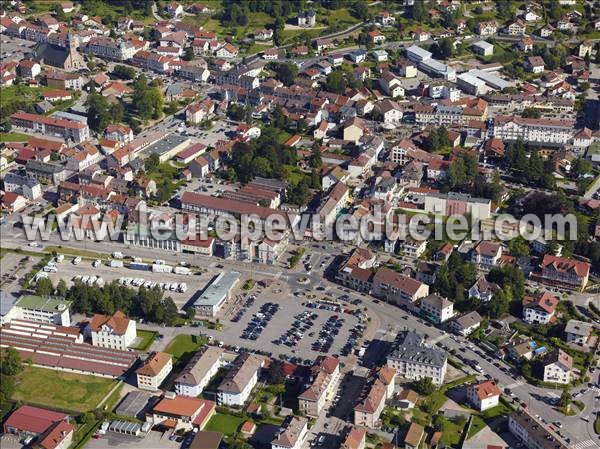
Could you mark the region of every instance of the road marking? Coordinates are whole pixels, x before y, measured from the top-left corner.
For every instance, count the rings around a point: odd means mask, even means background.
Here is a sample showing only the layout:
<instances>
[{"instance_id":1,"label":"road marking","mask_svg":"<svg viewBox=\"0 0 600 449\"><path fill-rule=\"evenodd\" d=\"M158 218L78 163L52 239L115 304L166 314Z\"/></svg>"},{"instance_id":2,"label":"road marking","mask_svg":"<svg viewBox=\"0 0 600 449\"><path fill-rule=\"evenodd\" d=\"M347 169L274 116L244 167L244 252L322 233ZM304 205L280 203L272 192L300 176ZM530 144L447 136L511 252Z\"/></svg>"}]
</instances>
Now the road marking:
<instances>
[{"instance_id":1,"label":"road marking","mask_svg":"<svg viewBox=\"0 0 600 449\"><path fill-rule=\"evenodd\" d=\"M572 445L572 449L583 449L595 446L597 447L597 445L594 440L590 439L589 440L585 440L580 442L578 442Z\"/></svg>"},{"instance_id":2,"label":"road marking","mask_svg":"<svg viewBox=\"0 0 600 449\"><path fill-rule=\"evenodd\" d=\"M507 388L511 389L516 388L525 384L526 383L522 381L519 381L515 382L506 386L505 388Z\"/></svg>"}]
</instances>

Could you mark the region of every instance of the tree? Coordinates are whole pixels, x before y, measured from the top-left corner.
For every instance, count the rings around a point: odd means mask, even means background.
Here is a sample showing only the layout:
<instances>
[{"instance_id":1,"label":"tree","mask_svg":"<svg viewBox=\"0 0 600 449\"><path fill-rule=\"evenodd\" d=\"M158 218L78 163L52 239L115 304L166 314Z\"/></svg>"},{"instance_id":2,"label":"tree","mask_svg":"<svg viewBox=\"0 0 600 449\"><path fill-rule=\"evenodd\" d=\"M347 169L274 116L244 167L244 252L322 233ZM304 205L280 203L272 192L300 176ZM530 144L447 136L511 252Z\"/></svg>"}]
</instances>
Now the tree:
<instances>
[{"instance_id":1,"label":"tree","mask_svg":"<svg viewBox=\"0 0 600 449\"><path fill-rule=\"evenodd\" d=\"M316 142L311 148L311 155L309 159L309 164L311 168L321 168L323 163L322 160L321 151L319 146Z\"/></svg>"},{"instance_id":2,"label":"tree","mask_svg":"<svg viewBox=\"0 0 600 449\"><path fill-rule=\"evenodd\" d=\"M529 107L531 108L525 108L522 113L522 117L527 118L533 118L537 119L541 117L541 114L539 110L535 108Z\"/></svg>"},{"instance_id":3,"label":"tree","mask_svg":"<svg viewBox=\"0 0 600 449\"><path fill-rule=\"evenodd\" d=\"M290 86L293 84L298 73L298 69L296 65L292 64L282 63L277 65L276 74L276 78L280 81L286 86Z\"/></svg>"},{"instance_id":4,"label":"tree","mask_svg":"<svg viewBox=\"0 0 600 449\"><path fill-rule=\"evenodd\" d=\"M283 362L280 360L273 360L271 363L267 372L267 380L269 384L281 384L285 382L285 376L283 368Z\"/></svg>"},{"instance_id":5,"label":"tree","mask_svg":"<svg viewBox=\"0 0 600 449\"><path fill-rule=\"evenodd\" d=\"M519 257L528 256L530 252L529 246L526 240L521 236L517 236L508 242L508 247L511 255L515 257Z\"/></svg>"},{"instance_id":6,"label":"tree","mask_svg":"<svg viewBox=\"0 0 600 449\"><path fill-rule=\"evenodd\" d=\"M112 71L113 75L121 79L126 80L131 80L135 78L136 74L135 70L131 67L122 65L116 65Z\"/></svg>"},{"instance_id":7,"label":"tree","mask_svg":"<svg viewBox=\"0 0 600 449\"><path fill-rule=\"evenodd\" d=\"M18 351L12 347L8 347L0 352L0 373L9 376L13 376L20 373L24 369L22 361Z\"/></svg>"},{"instance_id":8,"label":"tree","mask_svg":"<svg viewBox=\"0 0 600 449\"><path fill-rule=\"evenodd\" d=\"M47 278L41 278L37 281L36 286L36 294L40 296L45 297L49 296L53 293L54 289L51 281Z\"/></svg>"},{"instance_id":9,"label":"tree","mask_svg":"<svg viewBox=\"0 0 600 449\"><path fill-rule=\"evenodd\" d=\"M367 21L369 18L369 12L368 8L367 3L361 0L355 2L352 9L353 11L354 16L363 21Z\"/></svg>"},{"instance_id":10,"label":"tree","mask_svg":"<svg viewBox=\"0 0 600 449\"><path fill-rule=\"evenodd\" d=\"M343 94L347 87L347 83L344 74L341 70L333 70L327 77L325 85L325 89L331 92L339 94Z\"/></svg>"},{"instance_id":11,"label":"tree","mask_svg":"<svg viewBox=\"0 0 600 449\"><path fill-rule=\"evenodd\" d=\"M61 278L58 283L57 286L56 291L57 295L61 297L65 297L67 293L68 289L67 285L64 279Z\"/></svg>"},{"instance_id":12,"label":"tree","mask_svg":"<svg viewBox=\"0 0 600 449\"><path fill-rule=\"evenodd\" d=\"M428 396L434 392L436 387L435 386L433 382L431 377L424 377L420 379L415 383L415 387L416 391L422 395Z\"/></svg>"},{"instance_id":13,"label":"tree","mask_svg":"<svg viewBox=\"0 0 600 449\"><path fill-rule=\"evenodd\" d=\"M188 306L185 310L185 315L187 320L194 320L196 313L196 309L192 306Z\"/></svg>"},{"instance_id":14,"label":"tree","mask_svg":"<svg viewBox=\"0 0 600 449\"><path fill-rule=\"evenodd\" d=\"M568 388L564 388L562 392L558 402L558 406L562 408L566 408L571 404L572 400L572 396L570 393Z\"/></svg>"},{"instance_id":15,"label":"tree","mask_svg":"<svg viewBox=\"0 0 600 449\"><path fill-rule=\"evenodd\" d=\"M441 59L448 59L453 55L454 49L452 42L447 38L442 38L438 43L434 45L433 53Z\"/></svg>"},{"instance_id":16,"label":"tree","mask_svg":"<svg viewBox=\"0 0 600 449\"><path fill-rule=\"evenodd\" d=\"M413 6L411 10L411 17L414 21L419 22L426 22L428 17L427 7L424 1L416 1Z\"/></svg>"},{"instance_id":17,"label":"tree","mask_svg":"<svg viewBox=\"0 0 600 449\"><path fill-rule=\"evenodd\" d=\"M88 124L91 129L97 132L101 132L111 123L110 108L107 99L94 91L88 96L86 104L88 108L87 118L88 116Z\"/></svg>"},{"instance_id":18,"label":"tree","mask_svg":"<svg viewBox=\"0 0 600 449\"><path fill-rule=\"evenodd\" d=\"M148 172L154 172L158 167L160 163L159 155L155 153L153 153L145 160L144 167L145 171Z\"/></svg>"},{"instance_id":19,"label":"tree","mask_svg":"<svg viewBox=\"0 0 600 449\"><path fill-rule=\"evenodd\" d=\"M190 61L194 59L195 54L194 53L193 47L186 47L184 51L184 56L183 54L182 59L186 61Z\"/></svg>"}]
</instances>

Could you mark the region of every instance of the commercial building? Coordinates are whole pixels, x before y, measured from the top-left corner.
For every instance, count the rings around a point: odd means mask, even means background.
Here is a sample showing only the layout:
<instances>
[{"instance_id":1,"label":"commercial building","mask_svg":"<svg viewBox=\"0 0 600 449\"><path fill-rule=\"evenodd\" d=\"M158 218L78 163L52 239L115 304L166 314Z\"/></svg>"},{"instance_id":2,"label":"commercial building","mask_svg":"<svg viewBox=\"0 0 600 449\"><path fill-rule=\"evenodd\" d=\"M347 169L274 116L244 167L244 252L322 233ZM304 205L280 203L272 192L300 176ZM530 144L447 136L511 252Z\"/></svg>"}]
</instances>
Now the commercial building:
<instances>
[{"instance_id":1,"label":"commercial building","mask_svg":"<svg viewBox=\"0 0 600 449\"><path fill-rule=\"evenodd\" d=\"M492 122L493 125L491 131L492 135L504 141L515 141L521 139L524 143L540 145L558 146L568 144L572 139L574 132L574 120L569 119L528 118L517 116L500 116L495 116Z\"/></svg>"},{"instance_id":2,"label":"commercial building","mask_svg":"<svg viewBox=\"0 0 600 449\"><path fill-rule=\"evenodd\" d=\"M509 415L509 431L516 437L529 449L569 449L568 445L559 440L555 433L549 430L546 425L533 416L527 411L523 409L519 409Z\"/></svg>"},{"instance_id":3,"label":"commercial building","mask_svg":"<svg viewBox=\"0 0 600 449\"><path fill-rule=\"evenodd\" d=\"M43 297L32 295L26 295L21 297L16 301L15 306L18 311L15 315L15 318L29 321L33 321L64 326L69 326L71 322L70 317L70 310L71 302L65 300L61 298L49 297Z\"/></svg>"},{"instance_id":4,"label":"commercial building","mask_svg":"<svg viewBox=\"0 0 600 449\"><path fill-rule=\"evenodd\" d=\"M477 219L485 219L491 217L491 200L484 198L476 198L469 195L456 192L449 192L447 193L428 193L425 197L424 211L431 214L449 216L454 214L461 215L469 215Z\"/></svg>"},{"instance_id":5,"label":"commercial building","mask_svg":"<svg viewBox=\"0 0 600 449\"><path fill-rule=\"evenodd\" d=\"M412 45L406 49L406 55L409 60L418 64L418 68L423 71L435 76L441 77L448 81L456 81L456 70L452 67L432 58L432 53L429 52L415 45Z\"/></svg>"},{"instance_id":6,"label":"commercial building","mask_svg":"<svg viewBox=\"0 0 600 449\"><path fill-rule=\"evenodd\" d=\"M5 324L0 330L0 348L14 347L24 360L31 358L33 365L63 371L112 378L121 378L125 377L138 358L137 352L94 347L84 342L78 328L66 327L48 324L13 319L9 324Z\"/></svg>"},{"instance_id":7,"label":"commercial building","mask_svg":"<svg viewBox=\"0 0 600 449\"><path fill-rule=\"evenodd\" d=\"M298 396L299 409L304 415L316 418L319 416L327 400L329 400L335 392L340 378L340 370L337 358L329 356L322 356L317 358L314 365L311 369L310 383L307 389Z\"/></svg>"},{"instance_id":8,"label":"commercial building","mask_svg":"<svg viewBox=\"0 0 600 449\"><path fill-rule=\"evenodd\" d=\"M168 134L142 151L143 157L148 157L154 154L158 156L160 162L165 162L173 157L185 148L190 145L191 141L188 137L174 134Z\"/></svg>"},{"instance_id":9,"label":"commercial building","mask_svg":"<svg viewBox=\"0 0 600 449\"><path fill-rule=\"evenodd\" d=\"M123 312L118 311L111 315L94 314L85 331L91 336L93 346L105 347L108 348L126 350L135 340L137 335L136 330L136 324L135 320L128 319Z\"/></svg>"},{"instance_id":10,"label":"commercial building","mask_svg":"<svg viewBox=\"0 0 600 449\"><path fill-rule=\"evenodd\" d=\"M473 406L473 407L479 411L484 411L498 405L501 392L495 382L489 380L477 384L469 385L467 388L467 399Z\"/></svg>"},{"instance_id":11,"label":"commercial building","mask_svg":"<svg viewBox=\"0 0 600 449\"><path fill-rule=\"evenodd\" d=\"M474 52L483 56L491 56L493 53L493 48L494 48L493 44L491 44L485 41L481 40L476 42L472 44L472 48Z\"/></svg>"},{"instance_id":12,"label":"commercial building","mask_svg":"<svg viewBox=\"0 0 600 449\"><path fill-rule=\"evenodd\" d=\"M175 381L175 390L177 394L186 396L195 397L199 396L210 381L217 373L220 368L225 365L223 357L225 351L221 348L209 346L195 354L190 360Z\"/></svg>"},{"instance_id":13,"label":"commercial building","mask_svg":"<svg viewBox=\"0 0 600 449\"><path fill-rule=\"evenodd\" d=\"M89 139L89 129L86 124L76 121L50 117L19 111L10 116L11 124L14 128L28 132L61 137L68 141L70 140L77 144L81 143Z\"/></svg>"},{"instance_id":14,"label":"commercial building","mask_svg":"<svg viewBox=\"0 0 600 449\"><path fill-rule=\"evenodd\" d=\"M44 449L67 449L71 444L73 439L74 429L72 425L68 422L69 417L65 414L36 407L25 405L13 411L9 417L4 421L3 430L4 434L16 435L21 439L35 439L31 442L33 447Z\"/></svg>"},{"instance_id":15,"label":"commercial building","mask_svg":"<svg viewBox=\"0 0 600 449\"><path fill-rule=\"evenodd\" d=\"M258 381L259 373L264 364L264 357L255 354L245 353L239 356L234 363L217 389L217 401L219 405L234 406L241 406L246 402L250 395L252 390Z\"/></svg>"},{"instance_id":16,"label":"commercial building","mask_svg":"<svg viewBox=\"0 0 600 449\"><path fill-rule=\"evenodd\" d=\"M184 396L177 396L173 394L168 394L159 400L153 408L151 413L146 416L146 421L164 430L179 431L177 430L189 431L195 428L202 430L210 419L215 414L216 404L212 401Z\"/></svg>"},{"instance_id":17,"label":"commercial building","mask_svg":"<svg viewBox=\"0 0 600 449\"><path fill-rule=\"evenodd\" d=\"M152 352L147 358L140 367L136 370L137 386L140 389L153 391L157 391L160 386L172 369L172 359L171 355L163 352Z\"/></svg>"},{"instance_id":18,"label":"commercial building","mask_svg":"<svg viewBox=\"0 0 600 449\"><path fill-rule=\"evenodd\" d=\"M275 438L271 443L271 449L301 449L308 434L308 421L302 417L289 416L284 422Z\"/></svg>"},{"instance_id":19,"label":"commercial building","mask_svg":"<svg viewBox=\"0 0 600 449\"><path fill-rule=\"evenodd\" d=\"M443 384L447 368L447 355L444 351L430 347L425 344L423 336L413 331L402 331L398 335L394 343L392 352L387 356L387 365L395 369L397 374L408 379L417 380L427 377L430 377L435 385L439 386Z\"/></svg>"},{"instance_id":20,"label":"commercial building","mask_svg":"<svg viewBox=\"0 0 600 449\"><path fill-rule=\"evenodd\" d=\"M457 76L457 83L458 87L468 94L477 96L482 95L488 92L487 86L485 82L469 73L463 73Z\"/></svg>"},{"instance_id":21,"label":"commercial building","mask_svg":"<svg viewBox=\"0 0 600 449\"><path fill-rule=\"evenodd\" d=\"M241 275L239 272L231 271L229 272L222 272L207 285L201 295L193 302L193 306L199 315L205 317L215 317L227 299L229 299L231 291L239 281Z\"/></svg>"}]
</instances>

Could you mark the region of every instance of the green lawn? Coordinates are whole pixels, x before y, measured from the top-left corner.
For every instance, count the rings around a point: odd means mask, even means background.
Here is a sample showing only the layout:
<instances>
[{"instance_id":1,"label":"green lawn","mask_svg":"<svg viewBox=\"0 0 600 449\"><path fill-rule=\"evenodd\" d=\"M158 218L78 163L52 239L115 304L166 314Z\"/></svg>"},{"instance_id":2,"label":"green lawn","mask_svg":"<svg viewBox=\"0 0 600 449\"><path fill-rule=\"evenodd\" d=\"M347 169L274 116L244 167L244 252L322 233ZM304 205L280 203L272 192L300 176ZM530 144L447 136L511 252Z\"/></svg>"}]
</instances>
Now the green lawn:
<instances>
[{"instance_id":1,"label":"green lawn","mask_svg":"<svg viewBox=\"0 0 600 449\"><path fill-rule=\"evenodd\" d=\"M165 351L173 356L173 363L186 363L201 346L207 343L207 338L194 335L186 335L180 334L173 338L165 350Z\"/></svg>"},{"instance_id":2,"label":"green lawn","mask_svg":"<svg viewBox=\"0 0 600 449\"><path fill-rule=\"evenodd\" d=\"M138 344L134 349L141 351L146 351L151 345L158 334L157 332L151 331L137 330L137 336L140 340Z\"/></svg>"},{"instance_id":3,"label":"green lawn","mask_svg":"<svg viewBox=\"0 0 600 449\"><path fill-rule=\"evenodd\" d=\"M600 415L598 415L595 420L594 425L595 432L598 434L600 434Z\"/></svg>"},{"instance_id":4,"label":"green lawn","mask_svg":"<svg viewBox=\"0 0 600 449\"><path fill-rule=\"evenodd\" d=\"M94 409L115 384L115 380L93 376L89 376L62 372L48 369L33 367L27 367L16 379L16 386L12 399L31 404L75 412L86 412Z\"/></svg>"},{"instance_id":5,"label":"green lawn","mask_svg":"<svg viewBox=\"0 0 600 449\"><path fill-rule=\"evenodd\" d=\"M442 432L441 443L448 446L456 447L460 442L463 431L465 424L463 423L458 423L449 419L445 419L443 423Z\"/></svg>"},{"instance_id":6,"label":"green lawn","mask_svg":"<svg viewBox=\"0 0 600 449\"><path fill-rule=\"evenodd\" d=\"M18 142L27 141L28 137L27 135L22 133L11 132L9 133L0 133L0 141L3 142Z\"/></svg>"},{"instance_id":7,"label":"green lawn","mask_svg":"<svg viewBox=\"0 0 600 449\"><path fill-rule=\"evenodd\" d=\"M235 434L239 429L245 419L236 416L216 413L210 420L207 424L204 430L207 431L217 431L222 433L227 436L231 436Z\"/></svg>"}]
</instances>

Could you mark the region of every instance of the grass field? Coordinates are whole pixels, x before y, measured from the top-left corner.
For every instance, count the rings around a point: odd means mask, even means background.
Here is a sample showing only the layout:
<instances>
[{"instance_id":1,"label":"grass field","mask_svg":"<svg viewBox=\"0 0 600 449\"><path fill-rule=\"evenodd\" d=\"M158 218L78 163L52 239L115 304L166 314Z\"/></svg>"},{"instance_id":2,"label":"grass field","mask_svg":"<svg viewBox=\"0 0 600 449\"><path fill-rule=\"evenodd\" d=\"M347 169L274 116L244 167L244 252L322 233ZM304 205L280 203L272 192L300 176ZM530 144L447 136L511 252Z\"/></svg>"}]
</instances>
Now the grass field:
<instances>
[{"instance_id":1,"label":"grass field","mask_svg":"<svg viewBox=\"0 0 600 449\"><path fill-rule=\"evenodd\" d=\"M27 367L22 373L17 376L15 391L11 399L27 403L81 413L89 411L94 409L115 384L114 380L105 378L68 373L48 369L33 367Z\"/></svg>"},{"instance_id":2,"label":"grass field","mask_svg":"<svg viewBox=\"0 0 600 449\"><path fill-rule=\"evenodd\" d=\"M100 253L92 251L82 250L74 248L51 246L51 245L44 248L45 252L50 253L54 252L62 254L66 256L81 256L82 258L97 259L105 259L109 258L109 254L104 253Z\"/></svg>"},{"instance_id":3,"label":"grass field","mask_svg":"<svg viewBox=\"0 0 600 449\"><path fill-rule=\"evenodd\" d=\"M179 363L183 364L203 345L207 343L207 340L203 337L192 335L186 335L180 334L173 338L165 350L165 352L171 354L173 357L173 364Z\"/></svg>"},{"instance_id":4,"label":"grass field","mask_svg":"<svg viewBox=\"0 0 600 449\"><path fill-rule=\"evenodd\" d=\"M0 141L3 142L20 142L27 141L28 137L27 135L22 133L11 132L9 133L0 133Z\"/></svg>"},{"instance_id":5,"label":"grass field","mask_svg":"<svg viewBox=\"0 0 600 449\"><path fill-rule=\"evenodd\" d=\"M137 330L137 336L140 340L137 346L133 349L141 351L146 351L151 345L158 334L157 332L151 331Z\"/></svg>"},{"instance_id":6,"label":"grass field","mask_svg":"<svg viewBox=\"0 0 600 449\"><path fill-rule=\"evenodd\" d=\"M245 420L242 418L235 416L216 413L206 425L205 431L217 431L222 433L228 436L232 436L237 432L241 425Z\"/></svg>"}]
</instances>

